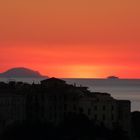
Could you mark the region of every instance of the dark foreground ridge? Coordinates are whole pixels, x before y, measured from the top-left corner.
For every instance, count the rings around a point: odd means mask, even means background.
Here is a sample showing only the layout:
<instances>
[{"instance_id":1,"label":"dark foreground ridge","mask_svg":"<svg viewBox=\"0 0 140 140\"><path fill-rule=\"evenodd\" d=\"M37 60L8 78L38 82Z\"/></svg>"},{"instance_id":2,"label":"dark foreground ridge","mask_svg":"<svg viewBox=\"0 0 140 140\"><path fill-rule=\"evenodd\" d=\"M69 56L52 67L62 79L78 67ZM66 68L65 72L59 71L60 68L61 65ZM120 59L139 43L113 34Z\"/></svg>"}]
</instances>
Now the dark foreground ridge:
<instances>
[{"instance_id":1,"label":"dark foreground ridge","mask_svg":"<svg viewBox=\"0 0 140 140\"><path fill-rule=\"evenodd\" d=\"M13 68L6 71L7 72L0 73L0 77L7 78L39 78L46 77L47 79L47 76L45 76L41 75L38 71L35 71L27 68L21 67L17 67L19 68Z\"/></svg>"},{"instance_id":2,"label":"dark foreground ridge","mask_svg":"<svg viewBox=\"0 0 140 140\"><path fill-rule=\"evenodd\" d=\"M130 107L130 101L124 100L116 100L109 93L90 92L87 87L78 86L74 85L69 85L63 80L55 78L52 78L44 80L39 84L29 84L21 82L16 82L12 81L8 83L0 82L0 119L1 139L8 139L12 138L16 140L17 139L28 139L29 137L35 139L35 138L40 140L45 139L77 140L105 139L109 140L116 139L128 139L131 134L131 126L130 122L131 118Z\"/></svg>"}]
</instances>

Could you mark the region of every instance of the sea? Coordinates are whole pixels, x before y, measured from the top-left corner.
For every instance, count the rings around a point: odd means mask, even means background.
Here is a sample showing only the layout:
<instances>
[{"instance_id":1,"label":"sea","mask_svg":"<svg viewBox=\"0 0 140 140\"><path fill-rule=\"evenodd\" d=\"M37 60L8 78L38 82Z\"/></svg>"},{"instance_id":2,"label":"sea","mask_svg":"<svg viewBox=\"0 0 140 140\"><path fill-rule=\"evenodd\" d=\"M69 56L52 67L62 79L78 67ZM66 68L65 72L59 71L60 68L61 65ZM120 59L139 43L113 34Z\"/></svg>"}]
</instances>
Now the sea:
<instances>
[{"instance_id":1,"label":"sea","mask_svg":"<svg viewBox=\"0 0 140 140\"><path fill-rule=\"evenodd\" d=\"M89 90L93 92L103 92L110 93L112 97L116 98L117 99L126 100L130 100L131 102L131 111L140 111L140 79L86 79L68 78L62 78L69 84L75 84L78 86L84 86L88 87ZM13 81L22 81L28 83L40 83L40 81L44 79L40 78L9 78L0 78L0 81L6 82Z\"/></svg>"}]
</instances>

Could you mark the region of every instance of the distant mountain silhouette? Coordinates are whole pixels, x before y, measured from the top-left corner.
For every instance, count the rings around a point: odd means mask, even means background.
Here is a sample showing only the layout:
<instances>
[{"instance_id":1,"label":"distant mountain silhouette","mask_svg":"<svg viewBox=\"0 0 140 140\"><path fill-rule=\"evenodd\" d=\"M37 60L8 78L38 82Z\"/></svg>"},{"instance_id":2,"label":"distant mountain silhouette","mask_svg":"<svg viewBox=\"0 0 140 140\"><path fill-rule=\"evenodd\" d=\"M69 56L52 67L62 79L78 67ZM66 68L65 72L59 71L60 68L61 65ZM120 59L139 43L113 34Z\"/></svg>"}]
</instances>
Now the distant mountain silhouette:
<instances>
[{"instance_id":1,"label":"distant mountain silhouette","mask_svg":"<svg viewBox=\"0 0 140 140\"><path fill-rule=\"evenodd\" d=\"M37 71L32 70L27 68L21 67L16 67L18 68L13 68L6 71L2 73L0 73L0 77L7 78L12 78L10 77L15 78L39 78L46 77L47 79L47 76L44 76L42 75Z\"/></svg>"}]
</instances>

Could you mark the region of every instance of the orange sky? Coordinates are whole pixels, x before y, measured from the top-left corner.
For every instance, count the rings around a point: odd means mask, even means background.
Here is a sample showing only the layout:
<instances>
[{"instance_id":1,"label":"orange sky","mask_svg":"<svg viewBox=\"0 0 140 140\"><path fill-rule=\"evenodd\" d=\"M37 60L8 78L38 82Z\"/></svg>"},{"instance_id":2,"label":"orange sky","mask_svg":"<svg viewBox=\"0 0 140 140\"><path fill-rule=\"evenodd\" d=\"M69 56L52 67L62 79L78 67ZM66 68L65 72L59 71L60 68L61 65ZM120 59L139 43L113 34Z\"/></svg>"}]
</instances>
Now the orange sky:
<instances>
[{"instance_id":1,"label":"orange sky","mask_svg":"<svg viewBox=\"0 0 140 140\"><path fill-rule=\"evenodd\" d=\"M87 78L96 77L106 77L109 75L116 75L122 78L140 78L140 7L140 0L23 0L4 0L0 2L0 73L12 67L19 67L21 66L26 67L40 71L44 75L59 77L82 77Z\"/></svg>"}]
</instances>

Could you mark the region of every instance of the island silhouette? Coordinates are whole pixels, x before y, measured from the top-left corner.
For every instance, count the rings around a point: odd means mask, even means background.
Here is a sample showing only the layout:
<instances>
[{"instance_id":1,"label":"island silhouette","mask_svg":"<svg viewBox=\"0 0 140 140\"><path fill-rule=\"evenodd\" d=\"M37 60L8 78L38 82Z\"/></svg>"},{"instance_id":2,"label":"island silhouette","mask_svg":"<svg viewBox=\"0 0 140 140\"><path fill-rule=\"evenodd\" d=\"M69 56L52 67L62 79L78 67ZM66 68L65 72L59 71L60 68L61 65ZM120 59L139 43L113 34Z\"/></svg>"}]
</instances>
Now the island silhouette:
<instances>
[{"instance_id":1,"label":"island silhouette","mask_svg":"<svg viewBox=\"0 0 140 140\"><path fill-rule=\"evenodd\" d=\"M119 77L115 76L108 76L107 79L119 79Z\"/></svg>"},{"instance_id":2,"label":"island silhouette","mask_svg":"<svg viewBox=\"0 0 140 140\"><path fill-rule=\"evenodd\" d=\"M41 75L38 71L32 70L28 68L22 67L15 67L17 68L12 68L2 73L0 73L0 77L5 78L44 78L42 77L48 78L48 76Z\"/></svg>"}]
</instances>

